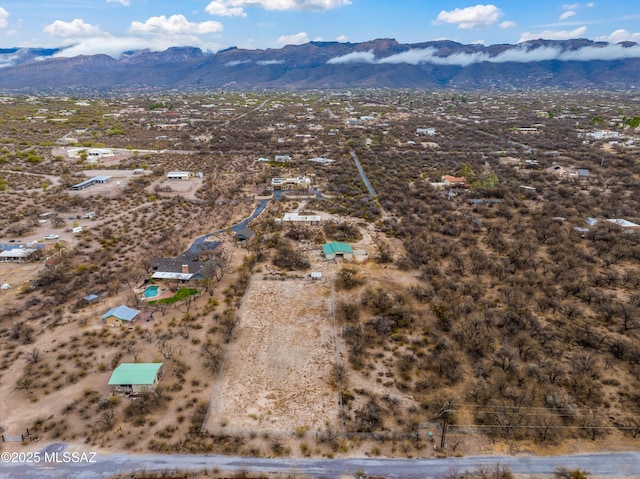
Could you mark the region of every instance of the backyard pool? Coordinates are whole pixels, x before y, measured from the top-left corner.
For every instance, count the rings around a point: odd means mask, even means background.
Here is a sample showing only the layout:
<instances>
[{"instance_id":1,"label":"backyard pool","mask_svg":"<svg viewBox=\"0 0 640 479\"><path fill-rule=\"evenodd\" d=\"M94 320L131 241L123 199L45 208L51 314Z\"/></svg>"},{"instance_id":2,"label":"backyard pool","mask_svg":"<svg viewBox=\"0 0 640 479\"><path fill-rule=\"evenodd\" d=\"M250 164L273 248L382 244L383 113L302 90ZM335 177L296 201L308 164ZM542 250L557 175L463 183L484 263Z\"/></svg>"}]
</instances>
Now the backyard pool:
<instances>
[{"instance_id":1,"label":"backyard pool","mask_svg":"<svg viewBox=\"0 0 640 479\"><path fill-rule=\"evenodd\" d=\"M145 298L149 298L154 297L158 295L158 292L159 286L150 286L145 289L143 294Z\"/></svg>"}]
</instances>

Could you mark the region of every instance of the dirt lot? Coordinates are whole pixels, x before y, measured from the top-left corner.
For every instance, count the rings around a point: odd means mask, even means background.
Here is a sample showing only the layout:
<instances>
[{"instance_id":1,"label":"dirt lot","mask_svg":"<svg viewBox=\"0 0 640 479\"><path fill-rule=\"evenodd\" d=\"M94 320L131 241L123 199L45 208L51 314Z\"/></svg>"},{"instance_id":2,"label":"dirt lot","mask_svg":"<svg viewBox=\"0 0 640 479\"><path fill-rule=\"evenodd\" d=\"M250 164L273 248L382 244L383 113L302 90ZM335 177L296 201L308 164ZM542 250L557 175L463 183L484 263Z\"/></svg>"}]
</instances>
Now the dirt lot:
<instances>
[{"instance_id":1,"label":"dirt lot","mask_svg":"<svg viewBox=\"0 0 640 479\"><path fill-rule=\"evenodd\" d=\"M284 281L261 279L257 274L253 279L240 312L240 319L221 379L217 387L207 427L211 432L223 428L240 432L259 431L291 432L296 429L319 430L336 421L339 413L336 389L333 385L333 367L335 360L335 347L328 280L293 279Z\"/></svg>"}]
</instances>

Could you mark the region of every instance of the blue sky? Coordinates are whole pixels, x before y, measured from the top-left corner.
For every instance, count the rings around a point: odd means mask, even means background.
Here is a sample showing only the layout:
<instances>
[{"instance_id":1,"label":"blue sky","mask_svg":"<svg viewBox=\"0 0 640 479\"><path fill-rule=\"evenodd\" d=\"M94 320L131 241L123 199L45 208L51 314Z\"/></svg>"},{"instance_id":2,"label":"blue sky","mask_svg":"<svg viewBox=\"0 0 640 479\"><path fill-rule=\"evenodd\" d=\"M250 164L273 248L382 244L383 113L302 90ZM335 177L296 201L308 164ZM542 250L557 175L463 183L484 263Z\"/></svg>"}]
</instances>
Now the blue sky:
<instances>
[{"instance_id":1,"label":"blue sky","mask_svg":"<svg viewBox=\"0 0 640 479\"><path fill-rule=\"evenodd\" d=\"M163 50L171 46L191 45L214 51L234 45L243 48L278 48L289 43L302 43L313 40L360 42L377 38L394 38L403 43L414 43L448 38L463 43L516 43L535 38L563 39L580 37L615 42L628 40L640 42L640 0L607 0L576 2L545 0L504 0L482 3L458 0L0 0L0 47L51 47L70 46L67 55L105 53L116 57L123 51L144 48Z\"/></svg>"}]
</instances>

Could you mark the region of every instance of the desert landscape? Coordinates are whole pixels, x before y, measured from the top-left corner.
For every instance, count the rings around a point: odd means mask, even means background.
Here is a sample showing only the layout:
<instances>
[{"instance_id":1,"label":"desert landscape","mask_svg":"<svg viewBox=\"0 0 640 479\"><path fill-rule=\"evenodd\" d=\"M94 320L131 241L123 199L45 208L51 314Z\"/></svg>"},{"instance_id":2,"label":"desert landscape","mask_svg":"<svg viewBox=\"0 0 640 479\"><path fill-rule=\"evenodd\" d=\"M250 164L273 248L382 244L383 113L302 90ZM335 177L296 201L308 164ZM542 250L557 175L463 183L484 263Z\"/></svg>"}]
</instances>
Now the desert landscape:
<instances>
[{"instance_id":1,"label":"desert landscape","mask_svg":"<svg viewBox=\"0 0 640 479\"><path fill-rule=\"evenodd\" d=\"M575 453L601 449L635 450L638 433L637 286L640 276L637 266L636 128L624 129L630 144L588 137L596 127L576 128L576 117L587 124L595 114L609 116L637 101L621 95L555 97L557 115L540 117L550 106L535 96L537 108L522 109L523 96L414 95L410 112L385 91L366 96L227 93L205 101L234 110L234 115L196 107L206 100L198 96L184 98L185 114L200 119L184 131L162 135L141 120L158 98L91 100L71 133L91 127L94 133L70 147L53 146L70 126L42 122L23 124L21 118L38 109L68 109L72 100L54 97L5 100L6 120L1 124L2 172L1 242L9 260L0 262L1 339L0 416L4 450L37 449L39 441L61 441L107 451L217 453L264 457L449 457L484 453ZM109 384L120 364L163 364L150 385ZM89 151L97 147L129 152L96 160L67 154L69 147ZM465 118L483 111L487 122L471 125ZM104 111L138 111L104 121ZM119 308L136 318L113 319ZM86 187L76 186L93 178L108 178ZM536 133L514 126L536 124ZM313 122L313 134L298 136ZM364 119L353 122L355 108Z\"/></svg>"}]
</instances>

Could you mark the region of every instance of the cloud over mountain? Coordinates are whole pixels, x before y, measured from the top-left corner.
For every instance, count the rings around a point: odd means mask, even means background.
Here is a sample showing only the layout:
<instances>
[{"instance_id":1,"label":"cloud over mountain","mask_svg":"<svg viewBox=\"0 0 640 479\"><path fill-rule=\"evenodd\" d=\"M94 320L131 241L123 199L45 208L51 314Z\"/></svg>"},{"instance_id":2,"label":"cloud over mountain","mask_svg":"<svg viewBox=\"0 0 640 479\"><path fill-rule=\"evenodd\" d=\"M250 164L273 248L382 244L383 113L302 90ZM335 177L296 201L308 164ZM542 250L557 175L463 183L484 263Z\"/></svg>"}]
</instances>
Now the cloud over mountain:
<instances>
[{"instance_id":1,"label":"cloud over mountain","mask_svg":"<svg viewBox=\"0 0 640 479\"><path fill-rule=\"evenodd\" d=\"M415 65L424 64L449 65L465 67L473 64L486 62L493 63L505 63L509 62L526 63L557 60L564 61L618 60L622 59L640 58L640 45L626 47L616 44L611 44L604 46L589 46L574 50L564 50L558 47L543 47L531 48L524 43L496 55L492 55L486 52L477 52L471 53L461 52L443 56L436 48L412 49L393 55L377 58L373 51L354 52L330 59L326 63L331 64L364 63L369 64L404 64Z\"/></svg>"},{"instance_id":2,"label":"cloud over mountain","mask_svg":"<svg viewBox=\"0 0 640 479\"><path fill-rule=\"evenodd\" d=\"M3 89L96 87L113 88L143 85L168 88L187 87L217 87L232 85L236 88L337 88L354 87L425 88L523 88L523 78L528 88L545 87L622 89L626 91L635 86L640 75L640 44L627 42L616 44L579 39L557 41L537 39L513 45L463 44L447 40L406 44L387 38L358 43L323 42L317 41L279 48L259 49L228 48L212 53L188 45L176 46L173 42L177 37L187 42L190 36L159 33L141 36L119 37L111 36L79 38L76 44L47 52L42 49L8 49L0 54L0 84ZM90 53L104 53L104 43L109 46L112 58ZM66 57L47 60L42 57Z\"/></svg>"}]
</instances>

